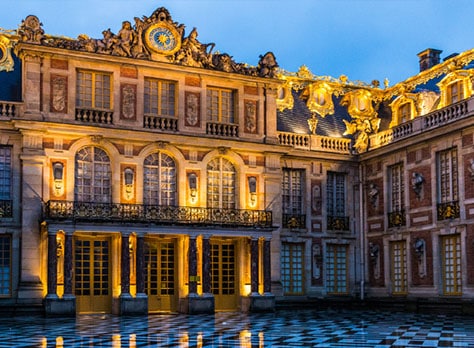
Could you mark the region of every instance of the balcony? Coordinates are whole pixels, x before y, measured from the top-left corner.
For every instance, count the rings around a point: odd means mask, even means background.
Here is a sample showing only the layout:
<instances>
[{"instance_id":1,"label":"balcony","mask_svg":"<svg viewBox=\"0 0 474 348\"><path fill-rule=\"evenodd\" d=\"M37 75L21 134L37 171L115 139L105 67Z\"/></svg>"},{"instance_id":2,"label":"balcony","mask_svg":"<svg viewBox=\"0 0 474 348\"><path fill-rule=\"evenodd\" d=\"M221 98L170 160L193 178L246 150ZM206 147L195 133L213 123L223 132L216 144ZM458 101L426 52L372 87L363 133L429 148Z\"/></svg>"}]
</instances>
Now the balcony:
<instances>
[{"instance_id":1,"label":"balcony","mask_svg":"<svg viewBox=\"0 0 474 348\"><path fill-rule=\"evenodd\" d=\"M438 221L452 219L461 217L460 216L460 212L459 201L451 201L453 202L448 202L438 203L437 206L437 217Z\"/></svg>"},{"instance_id":2,"label":"balcony","mask_svg":"<svg viewBox=\"0 0 474 348\"><path fill-rule=\"evenodd\" d=\"M388 226L389 228L394 227L398 227L407 225L406 224L405 210L401 210L399 211L390 212L386 215L388 215Z\"/></svg>"},{"instance_id":3,"label":"balcony","mask_svg":"<svg viewBox=\"0 0 474 348\"><path fill-rule=\"evenodd\" d=\"M21 105L21 103L16 102L0 101L0 117L13 118L17 117L19 113L19 109Z\"/></svg>"},{"instance_id":4,"label":"balcony","mask_svg":"<svg viewBox=\"0 0 474 348\"><path fill-rule=\"evenodd\" d=\"M0 218L8 218L12 217L12 200L0 200Z\"/></svg>"},{"instance_id":5,"label":"balcony","mask_svg":"<svg viewBox=\"0 0 474 348\"><path fill-rule=\"evenodd\" d=\"M178 130L178 122L177 118L173 118L157 116L153 115L144 115L144 128L158 130L166 132L170 131L173 132L177 132Z\"/></svg>"},{"instance_id":6,"label":"balcony","mask_svg":"<svg viewBox=\"0 0 474 348\"><path fill-rule=\"evenodd\" d=\"M320 151L345 154L351 154L351 140L344 138L338 138L316 135L300 134L288 132L278 132L279 145L290 146L297 149L312 151Z\"/></svg>"},{"instance_id":7,"label":"balcony","mask_svg":"<svg viewBox=\"0 0 474 348\"><path fill-rule=\"evenodd\" d=\"M459 102L445 107L439 110L434 111L424 116L419 116L408 122L403 123L397 126L382 132L380 132L370 136L370 148L374 149L421 133L450 124L451 123L460 119L466 118L472 115L474 102L474 98L466 99Z\"/></svg>"},{"instance_id":8,"label":"balcony","mask_svg":"<svg viewBox=\"0 0 474 348\"><path fill-rule=\"evenodd\" d=\"M94 109L77 108L75 114L75 120L78 121L90 124L113 124L113 111L98 110Z\"/></svg>"},{"instance_id":9,"label":"balcony","mask_svg":"<svg viewBox=\"0 0 474 348\"><path fill-rule=\"evenodd\" d=\"M116 223L130 223L145 224L168 225L190 225L236 227L259 228L272 228L272 212L260 210L226 209L193 207L132 204L105 203L85 202L63 201L48 201L45 206L44 215L45 219L51 221L92 222L105 223L109 222Z\"/></svg>"},{"instance_id":10,"label":"balcony","mask_svg":"<svg viewBox=\"0 0 474 348\"><path fill-rule=\"evenodd\" d=\"M327 228L328 230L339 231L350 231L349 220L350 222L350 220L348 216L334 216L328 215L327 218Z\"/></svg>"},{"instance_id":11,"label":"balcony","mask_svg":"<svg viewBox=\"0 0 474 348\"><path fill-rule=\"evenodd\" d=\"M230 124L211 122L207 122L206 127L206 134L210 135L228 137L236 138L239 136L238 131L239 133L239 129L238 125L234 124Z\"/></svg>"}]
</instances>

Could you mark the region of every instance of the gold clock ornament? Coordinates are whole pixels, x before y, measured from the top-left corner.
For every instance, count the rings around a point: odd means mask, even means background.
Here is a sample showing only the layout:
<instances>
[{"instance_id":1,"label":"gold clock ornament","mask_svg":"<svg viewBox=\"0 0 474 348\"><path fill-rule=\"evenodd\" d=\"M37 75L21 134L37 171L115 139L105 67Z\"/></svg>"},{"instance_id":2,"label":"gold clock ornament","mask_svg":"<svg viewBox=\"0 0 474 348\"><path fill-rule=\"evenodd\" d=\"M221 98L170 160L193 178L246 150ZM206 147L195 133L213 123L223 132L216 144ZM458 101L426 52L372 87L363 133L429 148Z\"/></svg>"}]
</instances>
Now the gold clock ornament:
<instances>
[{"instance_id":1,"label":"gold clock ornament","mask_svg":"<svg viewBox=\"0 0 474 348\"><path fill-rule=\"evenodd\" d=\"M157 53L165 55L169 55L173 54L179 50L181 46L181 37L176 29L171 25L165 22L161 22L150 26L145 33L145 41L150 50Z\"/></svg>"}]
</instances>

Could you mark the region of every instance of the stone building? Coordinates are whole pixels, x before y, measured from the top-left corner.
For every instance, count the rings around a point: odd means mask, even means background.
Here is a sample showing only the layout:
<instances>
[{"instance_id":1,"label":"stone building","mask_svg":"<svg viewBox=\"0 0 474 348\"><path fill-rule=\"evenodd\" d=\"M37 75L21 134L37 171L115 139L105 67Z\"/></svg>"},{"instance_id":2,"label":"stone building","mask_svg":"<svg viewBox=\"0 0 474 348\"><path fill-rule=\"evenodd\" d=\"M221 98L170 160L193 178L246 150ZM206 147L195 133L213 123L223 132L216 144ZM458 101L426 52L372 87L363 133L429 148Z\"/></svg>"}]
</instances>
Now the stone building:
<instances>
[{"instance_id":1,"label":"stone building","mask_svg":"<svg viewBox=\"0 0 474 348\"><path fill-rule=\"evenodd\" d=\"M229 54L213 52L215 44L199 42L196 28L187 33L184 25L174 21L166 8L159 8L150 15L123 22L117 33L105 29L100 40L81 35L76 39L47 35L38 17L28 15L17 30L0 32L0 309L17 311L40 310L51 316L91 312L138 314L162 312L210 313L217 311L268 311L286 303L349 300L409 302L429 299L430 303L469 304L474 298L474 226L474 131L473 66L474 50L440 60L440 50L429 49L419 53L420 73L396 85L349 81L344 75L338 78L315 76L303 65L296 74L282 69L271 51L261 55L257 67L235 62Z\"/></svg>"}]
</instances>

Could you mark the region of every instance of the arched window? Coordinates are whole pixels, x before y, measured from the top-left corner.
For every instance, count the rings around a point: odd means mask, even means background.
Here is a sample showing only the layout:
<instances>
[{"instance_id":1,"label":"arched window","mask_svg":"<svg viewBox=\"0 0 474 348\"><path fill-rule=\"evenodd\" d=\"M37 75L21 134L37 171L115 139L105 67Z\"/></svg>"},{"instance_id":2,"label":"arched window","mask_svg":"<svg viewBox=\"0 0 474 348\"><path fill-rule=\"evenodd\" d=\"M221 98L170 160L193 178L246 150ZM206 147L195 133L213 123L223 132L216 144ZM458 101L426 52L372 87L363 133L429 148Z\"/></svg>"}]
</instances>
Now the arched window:
<instances>
[{"instance_id":1,"label":"arched window","mask_svg":"<svg viewBox=\"0 0 474 348\"><path fill-rule=\"evenodd\" d=\"M210 208L235 209L236 194L235 181L236 172L234 167L231 162L222 157L218 157L210 162L207 167L207 207Z\"/></svg>"},{"instance_id":2,"label":"arched window","mask_svg":"<svg viewBox=\"0 0 474 348\"><path fill-rule=\"evenodd\" d=\"M76 153L75 160L75 200L81 202L111 203L111 175L110 160L107 154L102 149L91 146L83 148Z\"/></svg>"},{"instance_id":3,"label":"arched window","mask_svg":"<svg viewBox=\"0 0 474 348\"><path fill-rule=\"evenodd\" d=\"M160 152L151 154L144 159L144 204L151 205L160 205L175 206L177 202L176 165L174 160L169 156L163 153Z\"/></svg>"}]
</instances>

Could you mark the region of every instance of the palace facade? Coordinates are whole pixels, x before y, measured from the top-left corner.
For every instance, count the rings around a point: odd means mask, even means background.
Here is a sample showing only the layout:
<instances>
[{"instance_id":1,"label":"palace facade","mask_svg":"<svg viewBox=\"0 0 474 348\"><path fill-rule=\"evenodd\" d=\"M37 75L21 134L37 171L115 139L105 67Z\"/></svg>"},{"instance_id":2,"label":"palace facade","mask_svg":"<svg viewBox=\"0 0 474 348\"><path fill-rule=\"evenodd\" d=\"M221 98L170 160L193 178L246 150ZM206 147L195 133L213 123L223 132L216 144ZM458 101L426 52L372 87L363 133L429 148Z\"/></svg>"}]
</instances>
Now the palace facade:
<instances>
[{"instance_id":1,"label":"palace facade","mask_svg":"<svg viewBox=\"0 0 474 348\"><path fill-rule=\"evenodd\" d=\"M257 66L235 62L229 54L216 52L213 43L200 43L196 28L187 33L184 25L174 21L166 8L159 8L150 15L123 22L117 34L108 29L99 40L82 34L76 39L48 35L36 15L27 16L17 30L0 31L0 310L17 312L42 311L48 315L74 315L78 313L148 314L160 312L211 313L217 311L267 311L292 302L365 301L450 303L468 308L474 301L474 62L474 49L440 60L441 50L429 49L419 53L420 73L391 87L387 81L366 83L312 74L304 65L295 74L282 69L271 51L261 55Z\"/></svg>"}]
</instances>

